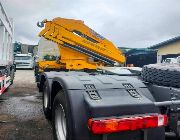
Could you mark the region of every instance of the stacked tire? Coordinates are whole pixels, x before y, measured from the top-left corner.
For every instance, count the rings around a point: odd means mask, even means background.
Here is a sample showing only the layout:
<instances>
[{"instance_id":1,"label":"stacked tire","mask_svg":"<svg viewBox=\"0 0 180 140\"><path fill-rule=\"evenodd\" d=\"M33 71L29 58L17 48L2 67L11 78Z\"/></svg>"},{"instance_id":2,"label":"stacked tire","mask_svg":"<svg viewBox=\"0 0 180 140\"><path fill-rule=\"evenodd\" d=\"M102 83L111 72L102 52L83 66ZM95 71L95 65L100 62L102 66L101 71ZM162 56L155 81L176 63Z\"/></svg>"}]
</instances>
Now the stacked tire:
<instances>
[{"instance_id":1,"label":"stacked tire","mask_svg":"<svg viewBox=\"0 0 180 140\"><path fill-rule=\"evenodd\" d=\"M142 77L144 81L155 84L165 86L180 88L180 65L176 64L153 64L149 65L145 65L142 70Z\"/></svg>"}]
</instances>

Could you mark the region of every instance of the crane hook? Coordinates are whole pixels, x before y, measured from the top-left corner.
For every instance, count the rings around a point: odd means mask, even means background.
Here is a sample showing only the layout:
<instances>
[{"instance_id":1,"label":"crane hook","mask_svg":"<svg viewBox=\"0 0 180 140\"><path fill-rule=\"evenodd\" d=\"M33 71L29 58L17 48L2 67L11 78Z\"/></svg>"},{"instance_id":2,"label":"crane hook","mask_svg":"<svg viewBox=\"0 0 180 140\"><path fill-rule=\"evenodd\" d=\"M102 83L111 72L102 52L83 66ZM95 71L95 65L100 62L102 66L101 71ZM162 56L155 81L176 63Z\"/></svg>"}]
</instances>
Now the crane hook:
<instances>
[{"instance_id":1,"label":"crane hook","mask_svg":"<svg viewBox=\"0 0 180 140\"><path fill-rule=\"evenodd\" d=\"M44 23L48 22L47 21L47 19L46 19L41 22L37 22L37 26L41 28L44 27Z\"/></svg>"}]
</instances>

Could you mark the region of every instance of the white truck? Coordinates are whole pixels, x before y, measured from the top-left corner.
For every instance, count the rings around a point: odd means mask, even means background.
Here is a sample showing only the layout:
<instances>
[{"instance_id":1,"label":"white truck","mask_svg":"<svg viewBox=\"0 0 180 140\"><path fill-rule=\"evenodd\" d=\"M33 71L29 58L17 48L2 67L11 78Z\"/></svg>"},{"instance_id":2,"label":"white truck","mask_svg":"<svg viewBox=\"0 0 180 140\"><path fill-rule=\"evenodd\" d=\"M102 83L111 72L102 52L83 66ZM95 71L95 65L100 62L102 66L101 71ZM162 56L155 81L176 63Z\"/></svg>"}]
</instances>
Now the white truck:
<instances>
[{"instance_id":1,"label":"white truck","mask_svg":"<svg viewBox=\"0 0 180 140\"><path fill-rule=\"evenodd\" d=\"M16 68L17 69L33 69L34 67L34 59L32 55L33 54L16 54L14 60L15 58Z\"/></svg>"},{"instance_id":2,"label":"white truck","mask_svg":"<svg viewBox=\"0 0 180 140\"><path fill-rule=\"evenodd\" d=\"M12 44L13 36L13 21L10 19L9 19L1 2L0 3L0 95L6 91L9 86L13 83L15 68L13 57L13 48Z\"/></svg>"},{"instance_id":3,"label":"white truck","mask_svg":"<svg viewBox=\"0 0 180 140\"><path fill-rule=\"evenodd\" d=\"M176 64L177 62L177 58L167 58L162 62L165 64Z\"/></svg>"},{"instance_id":4,"label":"white truck","mask_svg":"<svg viewBox=\"0 0 180 140\"><path fill-rule=\"evenodd\" d=\"M162 62L165 64L179 64L180 62L180 56L179 56L175 58L167 58Z\"/></svg>"}]
</instances>

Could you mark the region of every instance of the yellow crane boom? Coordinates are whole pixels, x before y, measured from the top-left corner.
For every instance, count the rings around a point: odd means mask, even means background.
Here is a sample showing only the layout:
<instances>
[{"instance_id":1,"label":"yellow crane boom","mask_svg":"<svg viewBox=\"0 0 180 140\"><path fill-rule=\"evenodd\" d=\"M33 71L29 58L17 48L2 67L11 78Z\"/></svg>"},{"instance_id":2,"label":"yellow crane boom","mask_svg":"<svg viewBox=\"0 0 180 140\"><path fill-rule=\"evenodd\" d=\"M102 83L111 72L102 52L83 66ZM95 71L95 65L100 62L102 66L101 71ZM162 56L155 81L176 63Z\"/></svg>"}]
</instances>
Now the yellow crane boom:
<instances>
[{"instance_id":1,"label":"yellow crane boom","mask_svg":"<svg viewBox=\"0 0 180 140\"><path fill-rule=\"evenodd\" d=\"M45 24L45 28L40 32L39 36L41 36L48 40L50 40L58 44L60 53L61 55L59 60L59 64L54 63L54 67L58 67L68 69L95 69L100 66L113 65L114 65L115 62L122 63L125 61L125 57L124 57L119 49L114 46L112 42L111 42L94 31L84 24L84 22L79 20L60 18L56 18L51 21L44 20L41 24ZM42 62L41 63L41 67L47 63L46 61Z\"/></svg>"}]
</instances>

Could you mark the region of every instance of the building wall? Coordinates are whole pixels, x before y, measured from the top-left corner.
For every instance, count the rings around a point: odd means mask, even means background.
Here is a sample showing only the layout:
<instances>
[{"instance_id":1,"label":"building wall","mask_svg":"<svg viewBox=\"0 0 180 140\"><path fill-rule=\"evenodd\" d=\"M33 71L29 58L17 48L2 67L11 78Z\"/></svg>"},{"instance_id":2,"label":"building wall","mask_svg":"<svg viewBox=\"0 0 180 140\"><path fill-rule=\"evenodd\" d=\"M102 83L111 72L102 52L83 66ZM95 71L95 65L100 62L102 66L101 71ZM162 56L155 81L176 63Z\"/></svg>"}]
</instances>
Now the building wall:
<instances>
[{"instance_id":1,"label":"building wall","mask_svg":"<svg viewBox=\"0 0 180 140\"><path fill-rule=\"evenodd\" d=\"M180 41L173 43L164 47L158 49L157 55L163 56L161 55L175 54L180 54Z\"/></svg>"},{"instance_id":2,"label":"building wall","mask_svg":"<svg viewBox=\"0 0 180 140\"><path fill-rule=\"evenodd\" d=\"M37 55L37 45L32 45L24 44L20 44L21 46L21 52L19 53L25 54L32 53L33 55Z\"/></svg>"}]
</instances>

